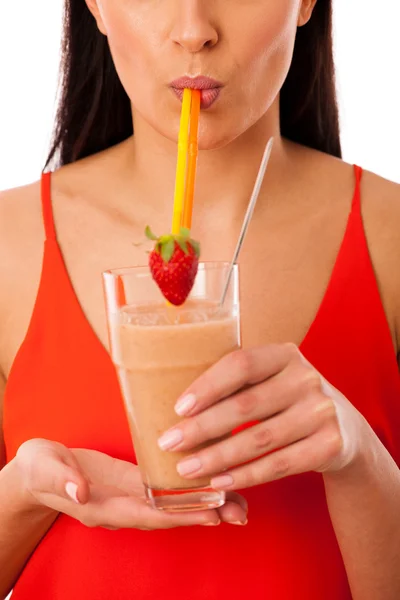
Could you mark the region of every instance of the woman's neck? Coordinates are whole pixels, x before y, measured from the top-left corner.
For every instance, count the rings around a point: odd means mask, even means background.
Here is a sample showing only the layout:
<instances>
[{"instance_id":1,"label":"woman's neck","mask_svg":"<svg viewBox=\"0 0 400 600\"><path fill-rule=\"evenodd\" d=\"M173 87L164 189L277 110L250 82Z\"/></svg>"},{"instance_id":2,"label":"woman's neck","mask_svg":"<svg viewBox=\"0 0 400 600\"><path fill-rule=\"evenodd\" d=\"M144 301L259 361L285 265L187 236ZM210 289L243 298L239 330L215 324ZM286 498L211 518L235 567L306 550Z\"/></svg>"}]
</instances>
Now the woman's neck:
<instances>
[{"instance_id":1,"label":"woman's neck","mask_svg":"<svg viewBox=\"0 0 400 600\"><path fill-rule=\"evenodd\" d=\"M235 213L242 214L244 205L247 202L256 177L267 141L272 135L275 141L268 172L268 188L274 187L282 178L285 172L288 158L284 142L279 133L279 106L278 99L265 116L249 130L224 147L211 150L199 151L198 166L196 185L196 205L204 209L217 202L222 211L224 204L228 205L233 218ZM151 203L156 208L165 204L165 198L173 198L177 153L177 144L164 137L141 119L139 115L134 115L135 135L125 143L123 166L120 176L126 178L127 189L132 185L146 195L146 201Z\"/></svg>"}]
</instances>

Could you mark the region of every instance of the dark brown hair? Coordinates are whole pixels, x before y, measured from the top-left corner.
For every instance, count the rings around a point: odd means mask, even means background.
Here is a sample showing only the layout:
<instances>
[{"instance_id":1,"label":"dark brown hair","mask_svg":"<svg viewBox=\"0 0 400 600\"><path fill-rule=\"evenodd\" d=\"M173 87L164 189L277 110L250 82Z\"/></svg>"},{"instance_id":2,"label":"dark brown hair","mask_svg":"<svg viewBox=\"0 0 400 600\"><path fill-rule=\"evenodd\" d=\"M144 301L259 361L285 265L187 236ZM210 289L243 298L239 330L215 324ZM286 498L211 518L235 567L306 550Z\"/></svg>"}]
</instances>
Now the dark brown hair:
<instances>
[{"instance_id":1,"label":"dark brown hair","mask_svg":"<svg viewBox=\"0 0 400 600\"><path fill-rule=\"evenodd\" d=\"M105 149L131 136L133 131L130 101L117 75L105 36L100 33L94 19L83 0L65 0L62 57L60 73L60 94L52 145L46 164L55 167L67 164ZM341 153L333 55L332 28L332 0L318 0L312 18L308 24L298 29L291 68L281 91L281 131L283 136L296 142L338 157Z\"/></svg>"}]
</instances>

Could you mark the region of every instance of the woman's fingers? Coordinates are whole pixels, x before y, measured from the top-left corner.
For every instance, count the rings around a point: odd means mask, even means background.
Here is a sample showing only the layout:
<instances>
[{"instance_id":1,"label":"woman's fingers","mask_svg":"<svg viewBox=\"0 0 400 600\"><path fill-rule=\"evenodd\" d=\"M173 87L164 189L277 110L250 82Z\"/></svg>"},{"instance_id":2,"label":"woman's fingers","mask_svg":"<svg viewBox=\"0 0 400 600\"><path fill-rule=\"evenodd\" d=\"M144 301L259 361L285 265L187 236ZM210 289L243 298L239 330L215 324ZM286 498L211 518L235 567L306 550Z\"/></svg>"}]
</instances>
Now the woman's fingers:
<instances>
[{"instance_id":1,"label":"woman's fingers","mask_svg":"<svg viewBox=\"0 0 400 600\"><path fill-rule=\"evenodd\" d=\"M244 497L235 492L228 492L225 505L216 510L212 509L208 510L170 513L153 509L144 501L140 501L131 496L122 498L113 497L95 507L87 505L83 510L87 513L82 517L90 527L100 522L106 522L109 528L136 528L145 530L166 529L177 527L199 525L217 525L222 521L229 523L246 522L247 518L248 505Z\"/></svg>"},{"instance_id":2,"label":"woman's fingers","mask_svg":"<svg viewBox=\"0 0 400 600\"><path fill-rule=\"evenodd\" d=\"M177 468L180 475L189 479L195 477L211 475L248 461L253 460L272 451L292 444L313 434L330 420L334 423L336 418L336 409L331 399L321 400L312 398L303 402L290 406L289 409L277 415L224 440L208 447L179 462Z\"/></svg>"},{"instance_id":3,"label":"woman's fingers","mask_svg":"<svg viewBox=\"0 0 400 600\"><path fill-rule=\"evenodd\" d=\"M240 494L236 492L226 492L226 503L230 502L239 505L243 510L247 515L248 509L248 503L245 497Z\"/></svg>"},{"instance_id":4,"label":"woman's fingers","mask_svg":"<svg viewBox=\"0 0 400 600\"><path fill-rule=\"evenodd\" d=\"M291 360L301 355L293 344L272 344L263 347L247 350L239 350L227 355L209 369L189 387L177 402L175 409L178 415L183 416L194 415L222 399L231 395L246 386L256 384L275 375L284 369Z\"/></svg>"},{"instance_id":5,"label":"woman's fingers","mask_svg":"<svg viewBox=\"0 0 400 600\"><path fill-rule=\"evenodd\" d=\"M133 494L140 497L145 497L144 487L138 466L130 462L114 458L103 453L94 450L80 449L72 449L71 451L91 482L102 482L109 487L118 489L123 494L129 495Z\"/></svg>"},{"instance_id":6,"label":"woman's fingers","mask_svg":"<svg viewBox=\"0 0 400 600\"><path fill-rule=\"evenodd\" d=\"M211 524L217 525L220 520L217 510L197 511L183 513L169 513L153 509L142 500L138 500L133 496L117 497L108 497L104 502L89 503L74 510L73 516L89 527L104 526L115 529L126 528L132 528L144 530L167 529L176 527Z\"/></svg>"},{"instance_id":7,"label":"woman's fingers","mask_svg":"<svg viewBox=\"0 0 400 600\"><path fill-rule=\"evenodd\" d=\"M226 505L220 509L176 513L163 512L152 508L146 503L143 485L138 467L130 463L118 460L98 452L81 449L70 450L61 444L44 440L33 440L21 446L18 455L18 462L27 489L32 496L32 504L40 504L70 516L88 527L101 527L113 530L123 528L134 528L143 530L166 529L177 527L200 525L217 525L221 522L246 521L247 505L245 499L233 492L228 494Z\"/></svg>"},{"instance_id":8,"label":"woman's fingers","mask_svg":"<svg viewBox=\"0 0 400 600\"><path fill-rule=\"evenodd\" d=\"M325 399L322 390L322 379L316 371L305 366L300 363L287 366L285 370L263 382L245 389L193 416L188 417L176 426L165 433L159 440L160 447L164 450L185 450L198 447L205 442L222 437L244 424L269 418L299 402L304 403L308 401L319 403Z\"/></svg>"},{"instance_id":9,"label":"woman's fingers","mask_svg":"<svg viewBox=\"0 0 400 600\"><path fill-rule=\"evenodd\" d=\"M248 516L248 507L247 502L244 497L234 492L227 492L226 503L220 508L218 510L221 520L230 524L239 525L245 525L247 522Z\"/></svg>"},{"instance_id":10,"label":"woman's fingers","mask_svg":"<svg viewBox=\"0 0 400 600\"><path fill-rule=\"evenodd\" d=\"M124 528L132 528L144 530L165 529L176 527L211 524L218 525L221 520L217 510L197 511L182 513L168 513L151 508L143 498L138 498L134 495L122 495L116 488L94 485L91 487L90 500L84 504L78 504L71 499L68 500L58 495L47 493L43 495L44 503L52 509L63 513L79 521L87 527L102 527L113 530Z\"/></svg>"},{"instance_id":11,"label":"woman's fingers","mask_svg":"<svg viewBox=\"0 0 400 600\"><path fill-rule=\"evenodd\" d=\"M335 427L327 427L313 435L243 466L234 469L212 478L211 483L212 487L219 490L243 489L271 481L305 472L323 470L324 466L329 464L340 453L343 442L339 433Z\"/></svg>"},{"instance_id":12,"label":"woman's fingers","mask_svg":"<svg viewBox=\"0 0 400 600\"><path fill-rule=\"evenodd\" d=\"M41 495L55 495L68 500L83 504L89 500L89 484L78 462L70 450L58 443L39 439L33 439L22 444L17 453L17 460L26 489L37 503L42 503Z\"/></svg>"},{"instance_id":13,"label":"woman's fingers","mask_svg":"<svg viewBox=\"0 0 400 600\"><path fill-rule=\"evenodd\" d=\"M82 506L76 506L71 503L67 510L63 510L87 526L91 527L100 526L110 529L133 528L144 530L165 529L177 527L199 525L219 525L221 521L231 523L239 521L243 523L247 521L247 501L240 495L234 492L228 492L226 504L217 510L212 509L199 511L169 513L153 509L143 499L139 499L132 495L128 496L117 496L104 490L98 489L93 485L90 502Z\"/></svg>"}]
</instances>

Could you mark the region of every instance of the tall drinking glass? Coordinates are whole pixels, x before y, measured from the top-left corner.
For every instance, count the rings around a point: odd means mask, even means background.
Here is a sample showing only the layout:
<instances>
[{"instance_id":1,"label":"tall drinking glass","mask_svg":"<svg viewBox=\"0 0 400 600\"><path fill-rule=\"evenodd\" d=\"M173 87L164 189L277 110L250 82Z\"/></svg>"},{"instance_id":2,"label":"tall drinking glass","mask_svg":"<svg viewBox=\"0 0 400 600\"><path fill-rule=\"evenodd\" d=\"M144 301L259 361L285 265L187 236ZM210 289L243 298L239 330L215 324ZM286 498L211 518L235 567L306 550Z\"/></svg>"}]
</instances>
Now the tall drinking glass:
<instances>
[{"instance_id":1,"label":"tall drinking glass","mask_svg":"<svg viewBox=\"0 0 400 600\"><path fill-rule=\"evenodd\" d=\"M178 461L190 453L186 452L164 452L158 446L157 441L161 434L181 420L173 409L178 398L192 382L213 364L230 352L240 347L239 300L238 291L238 270L235 266L223 307L219 304L229 269L229 263L200 263L194 287L188 300L179 308L168 304L155 284L147 267L120 269L104 272L103 277L111 356L117 371L136 454L148 500L154 508L171 511L194 510L219 507L225 502L225 493L211 489L209 478L186 480L178 474L176 467Z\"/></svg>"}]
</instances>

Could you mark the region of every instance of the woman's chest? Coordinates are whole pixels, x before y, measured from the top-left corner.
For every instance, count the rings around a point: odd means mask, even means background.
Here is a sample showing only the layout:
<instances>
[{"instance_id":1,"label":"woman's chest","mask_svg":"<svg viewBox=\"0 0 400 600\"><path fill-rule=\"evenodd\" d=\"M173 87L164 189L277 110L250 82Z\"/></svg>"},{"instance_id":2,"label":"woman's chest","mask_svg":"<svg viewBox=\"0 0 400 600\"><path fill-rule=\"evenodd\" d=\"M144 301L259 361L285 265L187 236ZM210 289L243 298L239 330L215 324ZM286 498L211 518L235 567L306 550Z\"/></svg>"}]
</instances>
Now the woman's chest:
<instances>
[{"instance_id":1,"label":"woman's chest","mask_svg":"<svg viewBox=\"0 0 400 600\"><path fill-rule=\"evenodd\" d=\"M312 322L327 288L340 241L340 235L326 247L316 238L310 244L310 236L274 235L266 238L257 233L257 227L244 246L239 259L241 318L243 346L248 347L270 343L291 341L300 345ZM55 244L45 250L53 255L43 260L41 276L39 267L33 277L20 278L20 287L15 289L12 316L8 323L4 359L4 371L8 373L18 350L35 316L35 312L42 306L56 301L57 295L52 293L52 286L62 286L62 301L53 313L61 320L68 318L63 312L63 307L73 304L80 309L74 312L75 318L86 325L87 331L92 330L102 345L108 348L108 338L101 273L111 267L143 264L147 261L146 247L133 247L130 238L112 243L86 245L82 242L69 245L68 240L61 246L61 254ZM203 260L229 260L235 241L233 237L222 246L203 242ZM67 326L74 328L76 322L70 322Z\"/></svg>"}]
</instances>

